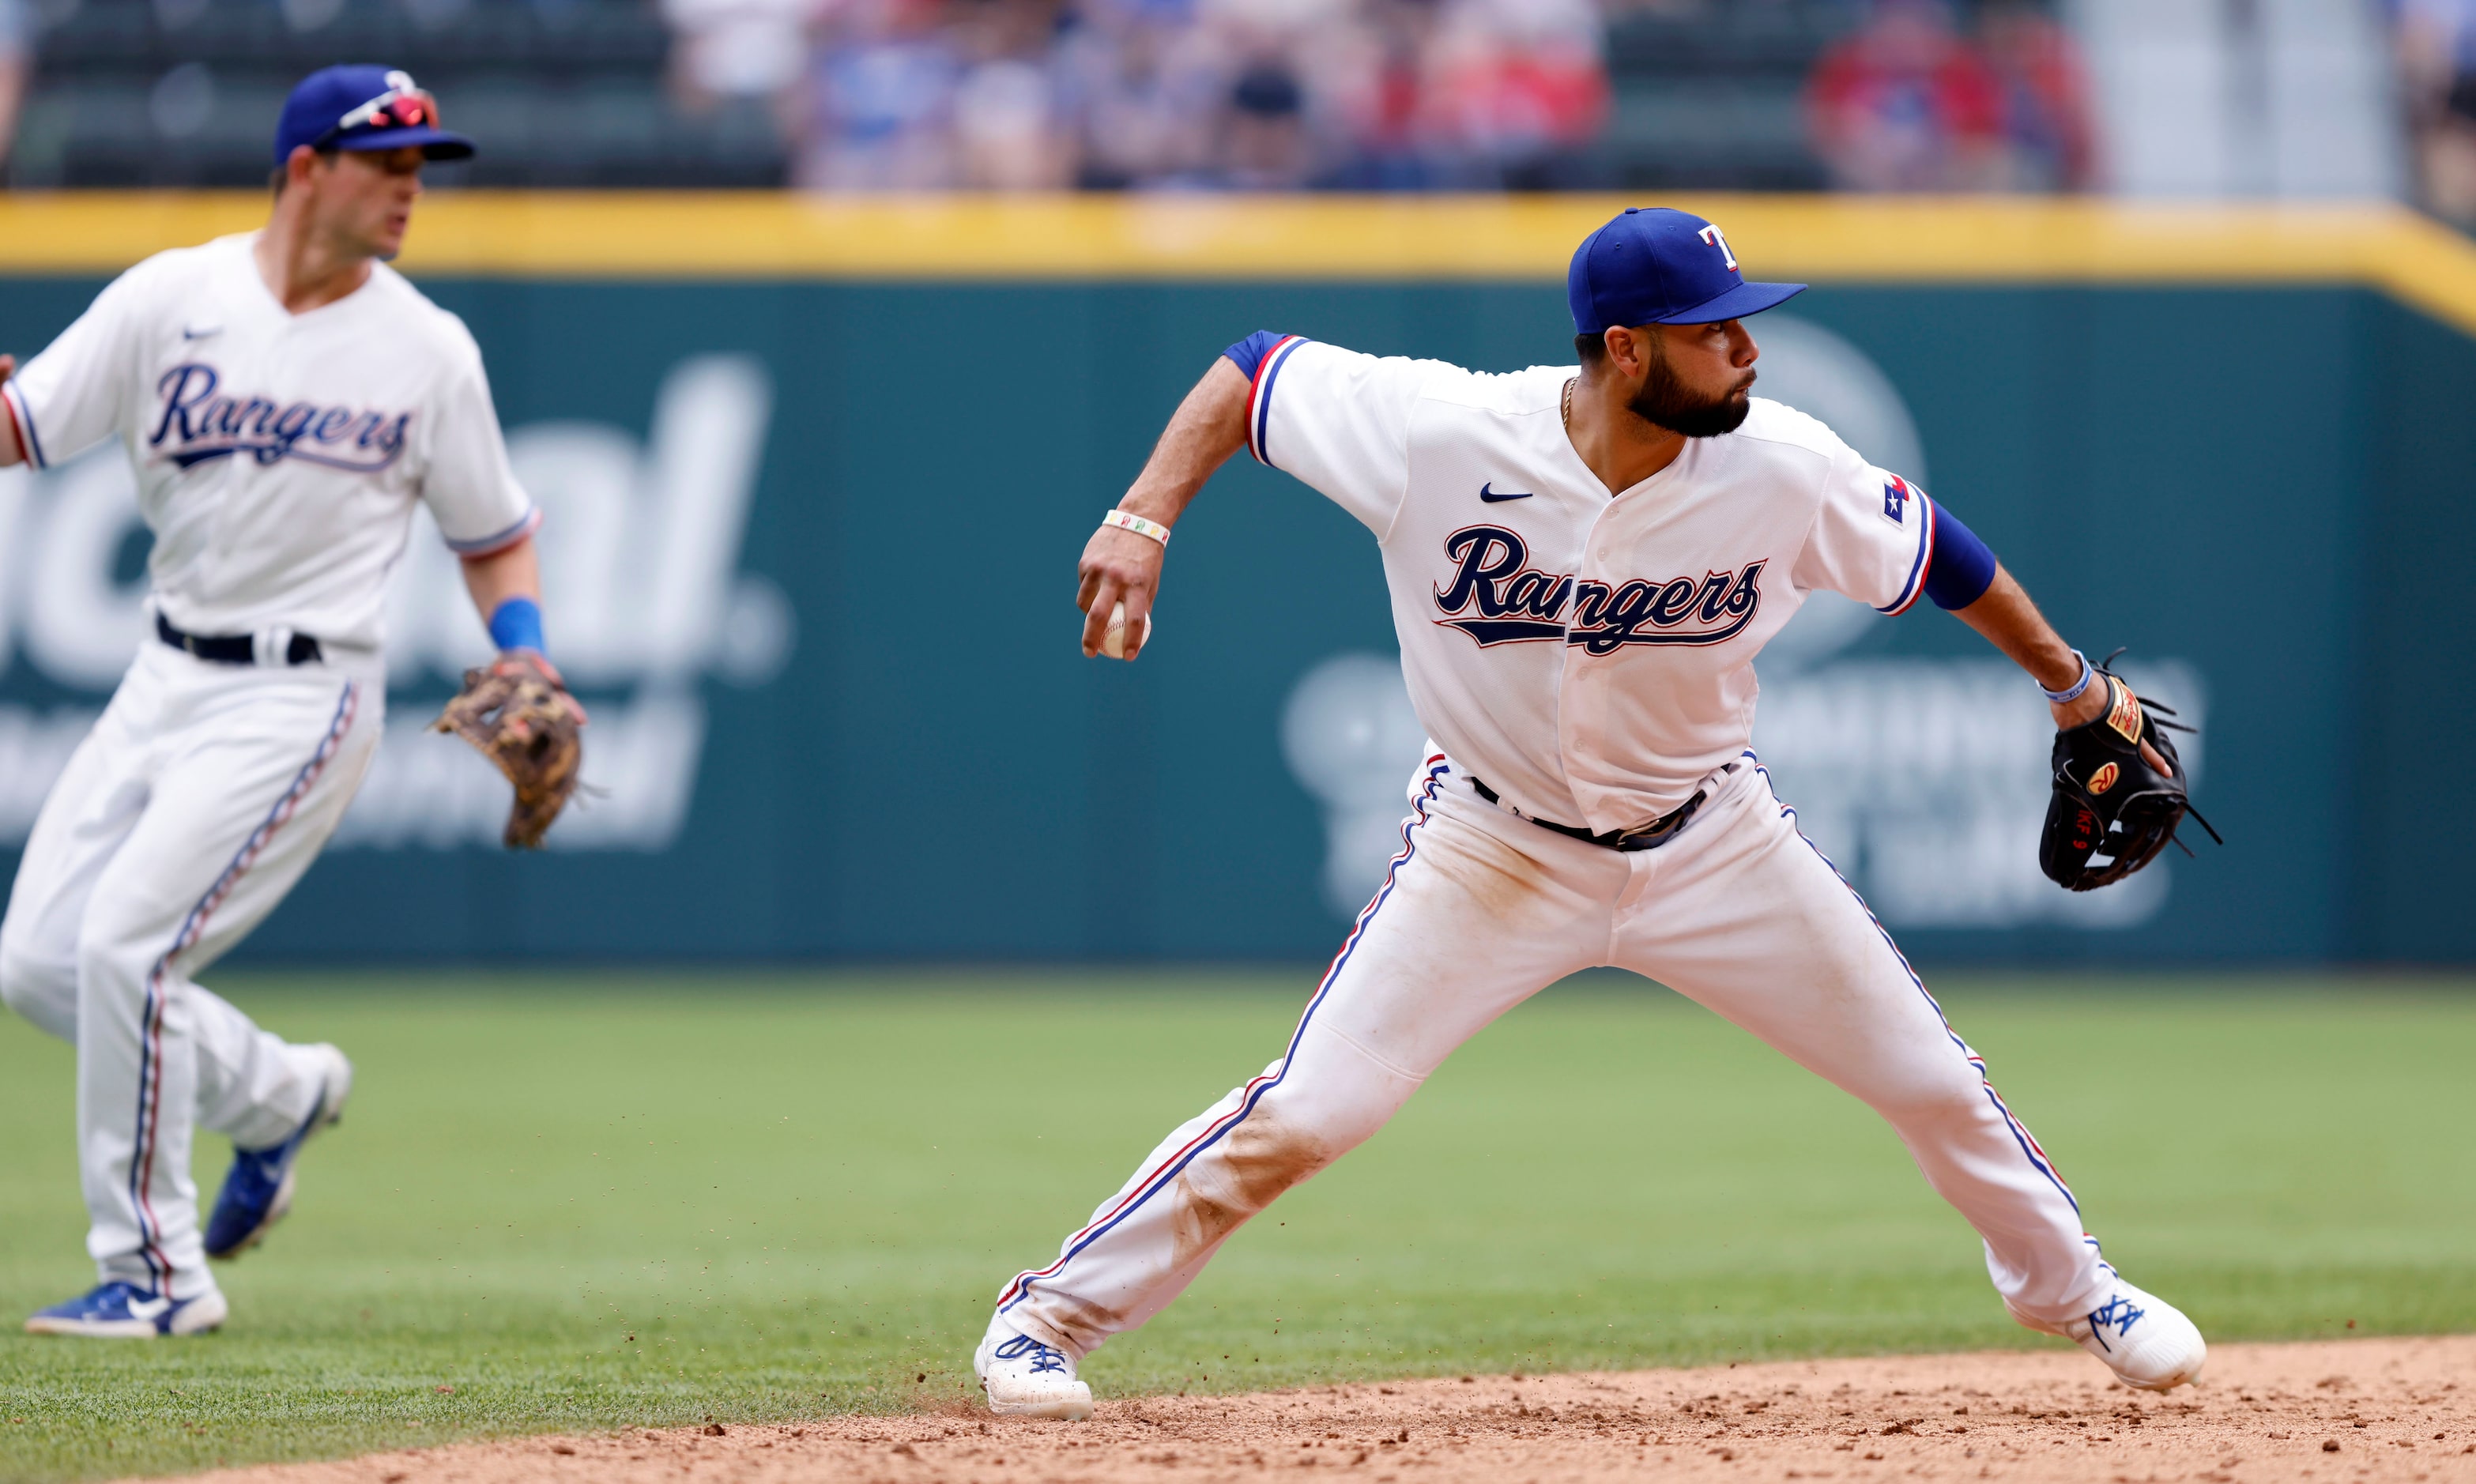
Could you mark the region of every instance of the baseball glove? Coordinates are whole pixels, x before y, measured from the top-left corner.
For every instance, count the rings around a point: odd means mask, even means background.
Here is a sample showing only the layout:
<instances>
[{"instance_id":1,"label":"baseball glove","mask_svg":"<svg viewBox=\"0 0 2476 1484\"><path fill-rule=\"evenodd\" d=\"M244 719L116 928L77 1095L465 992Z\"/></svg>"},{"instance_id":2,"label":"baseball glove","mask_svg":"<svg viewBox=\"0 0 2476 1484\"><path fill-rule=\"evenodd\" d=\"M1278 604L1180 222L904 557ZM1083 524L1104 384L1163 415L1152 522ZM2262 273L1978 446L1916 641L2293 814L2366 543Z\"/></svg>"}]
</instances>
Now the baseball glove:
<instances>
[{"instance_id":1,"label":"baseball glove","mask_svg":"<svg viewBox=\"0 0 2476 1484\"><path fill-rule=\"evenodd\" d=\"M2221 845L2215 829L2189 804L2187 773L2166 730L2191 731L2190 728L2161 718L2174 715L2170 707L2142 701L2122 680L2101 663L2096 677L2107 688L2108 709L2094 720L2057 733L2052 750L2052 793L2039 850L2040 866L2047 877L2072 891L2088 891L2113 883L2141 870L2172 839L2188 812ZM2144 741L2166 764L2166 772L2152 768L2141 750Z\"/></svg>"},{"instance_id":2,"label":"baseball glove","mask_svg":"<svg viewBox=\"0 0 2476 1484\"><path fill-rule=\"evenodd\" d=\"M588 720L582 707L566 692L561 678L546 659L528 652L509 652L489 666L466 671L463 690L448 704L433 730L459 735L498 768L513 785L514 800L503 839L509 849L536 849L578 786L582 751L580 731Z\"/></svg>"}]
</instances>

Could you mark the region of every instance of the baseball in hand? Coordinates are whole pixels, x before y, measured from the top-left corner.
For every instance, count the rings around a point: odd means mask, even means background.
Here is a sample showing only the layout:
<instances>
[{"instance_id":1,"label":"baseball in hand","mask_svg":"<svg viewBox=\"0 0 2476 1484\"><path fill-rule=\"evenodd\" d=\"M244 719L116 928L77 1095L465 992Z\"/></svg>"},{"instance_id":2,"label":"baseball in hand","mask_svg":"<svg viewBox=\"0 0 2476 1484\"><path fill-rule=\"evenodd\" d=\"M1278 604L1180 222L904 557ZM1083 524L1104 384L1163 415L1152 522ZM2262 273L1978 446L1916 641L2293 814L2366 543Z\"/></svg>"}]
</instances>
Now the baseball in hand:
<instances>
[{"instance_id":1,"label":"baseball in hand","mask_svg":"<svg viewBox=\"0 0 2476 1484\"><path fill-rule=\"evenodd\" d=\"M1102 644L1101 653L1109 657L1123 659L1127 658L1127 617L1125 604L1119 603L1113 608ZM1143 645L1148 644L1152 631L1151 621L1148 612L1144 617L1137 642L1138 654Z\"/></svg>"}]
</instances>

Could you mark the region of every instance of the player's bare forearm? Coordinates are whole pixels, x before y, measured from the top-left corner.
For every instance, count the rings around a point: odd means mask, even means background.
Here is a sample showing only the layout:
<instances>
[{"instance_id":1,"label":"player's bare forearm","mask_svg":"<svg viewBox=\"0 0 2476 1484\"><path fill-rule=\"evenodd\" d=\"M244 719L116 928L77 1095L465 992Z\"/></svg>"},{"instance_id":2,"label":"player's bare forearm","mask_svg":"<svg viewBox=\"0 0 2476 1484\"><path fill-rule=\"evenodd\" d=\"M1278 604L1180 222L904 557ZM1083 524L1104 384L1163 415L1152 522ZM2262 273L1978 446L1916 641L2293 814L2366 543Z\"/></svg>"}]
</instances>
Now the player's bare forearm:
<instances>
[{"instance_id":1,"label":"player's bare forearm","mask_svg":"<svg viewBox=\"0 0 2476 1484\"><path fill-rule=\"evenodd\" d=\"M1216 470L1245 445L1249 381L1227 358L1218 358L1182 402L1156 443L1141 473L1118 503L1118 509L1171 528ZM1089 539L1078 566L1078 606L1087 615L1081 645L1087 657L1100 653L1113 609L1122 602L1126 608L1126 658L1139 653L1145 619L1159 586L1165 544L1132 532L1104 525Z\"/></svg>"},{"instance_id":2,"label":"player's bare forearm","mask_svg":"<svg viewBox=\"0 0 2476 1484\"><path fill-rule=\"evenodd\" d=\"M1998 565L1993 582L1979 599L1955 613L2052 692L2067 688L2079 678L2081 661L2039 611L2033 600L2008 570ZM2049 705L2059 731L2092 722L2106 710L2111 699L2107 685L2093 683L2071 702ZM2143 757L2162 772L2168 771L2156 753L2142 743Z\"/></svg>"},{"instance_id":3,"label":"player's bare forearm","mask_svg":"<svg viewBox=\"0 0 2476 1484\"><path fill-rule=\"evenodd\" d=\"M1959 618L1980 633L2049 691L2063 690L2074 683L2081 670L2073 652L2041 613L2027 592L2008 571L1998 563L1993 581L1976 601L1955 611ZM2075 726L2093 718L2104 705L2103 688L2093 686L2073 702L2053 706L2058 728Z\"/></svg>"},{"instance_id":4,"label":"player's bare forearm","mask_svg":"<svg viewBox=\"0 0 2476 1484\"><path fill-rule=\"evenodd\" d=\"M1245 446L1249 381L1227 358L1218 358L1182 401L1156 443L1141 473L1119 504L1122 509L1171 526L1217 469Z\"/></svg>"},{"instance_id":5,"label":"player's bare forearm","mask_svg":"<svg viewBox=\"0 0 2476 1484\"><path fill-rule=\"evenodd\" d=\"M13 420L5 410L0 410L0 467L12 466L23 461L24 455L20 447ZM12 378L16 363L12 356L0 353L0 383Z\"/></svg>"},{"instance_id":6,"label":"player's bare forearm","mask_svg":"<svg viewBox=\"0 0 2476 1484\"><path fill-rule=\"evenodd\" d=\"M485 626L508 599L521 597L539 601L540 583L538 555L533 539L529 535L514 544L491 554L464 558L461 564L467 590Z\"/></svg>"}]
</instances>

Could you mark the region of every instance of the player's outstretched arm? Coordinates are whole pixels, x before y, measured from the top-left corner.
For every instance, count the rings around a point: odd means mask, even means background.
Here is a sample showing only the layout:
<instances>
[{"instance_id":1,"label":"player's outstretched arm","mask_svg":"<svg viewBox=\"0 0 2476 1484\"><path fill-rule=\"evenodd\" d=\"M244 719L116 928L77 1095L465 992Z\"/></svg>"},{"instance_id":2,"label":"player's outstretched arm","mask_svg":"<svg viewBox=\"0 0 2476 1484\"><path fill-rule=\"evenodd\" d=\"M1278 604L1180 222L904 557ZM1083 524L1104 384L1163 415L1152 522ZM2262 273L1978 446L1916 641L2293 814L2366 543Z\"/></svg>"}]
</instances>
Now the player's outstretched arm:
<instances>
[{"instance_id":1,"label":"player's outstretched arm","mask_svg":"<svg viewBox=\"0 0 2476 1484\"><path fill-rule=\"evenodd\" d=\"M1992 581L1980 598L1954 612L2021 667L2048 692L2067 691L2080 680L2082 660L2046 621L2021 584L1998 562ZM2095 720L2107 708L2111 694L2104 685L2091 685L2069 702L2049 705L2059 732ZM2145 742L2142 746L2143 758L2162 772L2171 771Z\"/></svg>"},{"instance_id":2,"label":"player's outstretched arm","mask_svg":"<svg viewBox=\"0 0 2476 1484\"><path fill-rule=\"evenodd\" d=\"M1215 471L1245 445L1249 381L1226 357L1218 359L1183 400L1117 508L1165 529L1171 528ZM1166 549L1164 541L1105 524L1088 541L1078 566L1078 606L1087 614L1081 645L1086 657L1100 654L1114 606L1125 604L1125 658L1135 659L1146 632L1145 620L1158 589Z\"/></svg>"}]
</instances>

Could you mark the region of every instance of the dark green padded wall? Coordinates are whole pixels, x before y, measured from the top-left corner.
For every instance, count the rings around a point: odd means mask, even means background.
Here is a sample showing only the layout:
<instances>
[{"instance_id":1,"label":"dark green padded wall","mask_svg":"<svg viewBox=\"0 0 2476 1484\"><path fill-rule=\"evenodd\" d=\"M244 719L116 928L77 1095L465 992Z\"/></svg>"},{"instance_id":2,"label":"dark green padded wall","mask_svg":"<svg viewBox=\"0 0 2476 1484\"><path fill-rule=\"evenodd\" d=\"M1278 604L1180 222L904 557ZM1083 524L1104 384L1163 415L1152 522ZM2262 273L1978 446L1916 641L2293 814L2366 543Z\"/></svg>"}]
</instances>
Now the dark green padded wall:
<instances>
[{"instance_id":1,"label":"dark green padded wall","mask_svg":"<svg viewBox=\"0 0 2476 1484\"><path fill-rule=\"evenodd\" d=\"M255 960L686 957L914 959L1298 958L1327 954L1344 929L1317 895L1324 823L1277 752L1280 702L1302 668L1332 651L1392 647L1376 556L1365 532L1304 486L1243 461L1221 477L1179 530L1155 647L1138 667L1082 661L1075 647L1074 557L1184 389L1223 345L1258 327L1496 369L1570 357L1561 292L1553 284L635 284L443 281L424 285L475 329L509 425L580 418L644 433L664 370L714 351L755 357L773 378L774 405L741 564L790 598L799 638L781 673L755 687L702 680L706 738L688 828L671 850L508 857L488 850L335 852L247 949ZM2466 495L2476 459L2476 342L2362 291L2332 289L1822 287L1794 308L1867 351L1902 393L1930 453L1933 493L1988 539L2079 644L2191 658L2212 684L2206 806L2232 843L2177 867L2170 904L2129 931L1909 929L1901 938L1920 957L2029 963L2476 958L2475 874L2457 836L2469 801L2464 603L2476 532ZM94 283L0 282L0 345L31 351L77 311ZM1886 655L1982 653L1963 626L1924 606L1864 641ZM92 705L18 659L0 679L0 705ZM436 683L396 697L399 713L436 704Z\"/></svg>"}]
</instances>

